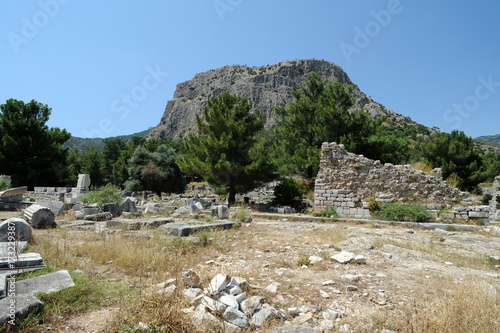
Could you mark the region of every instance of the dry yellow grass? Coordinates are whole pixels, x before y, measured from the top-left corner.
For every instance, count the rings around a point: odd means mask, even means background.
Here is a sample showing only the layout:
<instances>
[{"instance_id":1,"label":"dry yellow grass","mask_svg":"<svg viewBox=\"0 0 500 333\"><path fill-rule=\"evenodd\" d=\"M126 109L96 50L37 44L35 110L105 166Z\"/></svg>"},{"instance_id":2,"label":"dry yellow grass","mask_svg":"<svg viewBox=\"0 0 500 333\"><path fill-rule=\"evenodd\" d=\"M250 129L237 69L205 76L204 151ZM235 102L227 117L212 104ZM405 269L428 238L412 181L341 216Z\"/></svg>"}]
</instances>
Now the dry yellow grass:
<instances>
[{"instance_id":1,"label":"dry yellow grass","mask_svg":"<svg viewBox=\"0 0 500 333\"><path fill-rule=\"evenodd\" d=\"M416 295L410 304L406 304L399 310L389 310L377 313L352 323L357 332L371 332L385 328L391 329L400 332L429 333L434 332L444 333L477 332L491 333L500 332L500 296L493 286L486 283L476 283L472 281L460 283L455 282L452 277L443 277L439 282L429 283L425 291Z\"/></svg>"}]
</instances>

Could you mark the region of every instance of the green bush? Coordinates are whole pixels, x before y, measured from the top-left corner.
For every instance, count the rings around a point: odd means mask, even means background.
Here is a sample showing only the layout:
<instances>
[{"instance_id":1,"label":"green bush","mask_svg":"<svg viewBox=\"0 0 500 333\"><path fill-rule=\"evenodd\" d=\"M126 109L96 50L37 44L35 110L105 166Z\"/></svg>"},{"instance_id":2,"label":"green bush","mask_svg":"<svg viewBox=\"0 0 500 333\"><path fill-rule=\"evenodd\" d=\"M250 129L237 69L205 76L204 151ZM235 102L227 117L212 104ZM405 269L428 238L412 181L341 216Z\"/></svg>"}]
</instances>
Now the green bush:
<instances>
[{"instance_id":1,"label":"green bush","mask_svg":"<svg viewBox=\"0 0 500 333\"><path fill-rule=\"evenodd\" d=\"M494 197L490 194L485 194L487 195L484 195L481 201L483 205L489 205L490 200L494 199L492 198Z\"/></svg>"},{"instance_id":2,"label":"green bush","mask_svg":"<svg viewBox=\"0 0 500 333\"><path fill-rule=\"evenodd\" d=\"M423 222L428 221L431 217L430 213L424 208L417 204L411 204L391 203L387 202L382 204L379 210L374 213L376 217L384 220L393 221L410 221Z\"/></svg>"},{"instance_id":3,"label":"green bush","mask_svg":"<svg viewBox=\"0 0 500 333\"><path fill-rule=\"evenodd\" d=\"M6 179L0 179L0 191L4 191L4 190L8 189L8 183Z\"/></svg>"},{"instance_id":4,"label":"green bush","mask_svg":"<svg viewBox=\"0 0 500 333\"><path fill-rule=\"evenodd\" d=\"M111 203L115 202L120 206L124 197L119 193L119 189L111 186L107 186L100 190L96 191L91 191L86 195L82 197L82 203L98 203L101 208L104 203Z\"/></svg>"},{"instance_id":5,"label":"green bush","mask_svg":"<svg viewBox=\"0 0 500 333\"><path fill-rule=\"evenodd\" d=\"M317 212L313 214L314 216L331 218L335 218L339 217L336 211L335 207L331 206L327 208L327 209L320 212Z\"/></svg>"},{"instance_id":6,"label":"green bush","mask_svg":"<svg viewBox=\"0 0 500 333\"><path fill-rule=\"evenodd\" d=\"M301 204L302 200L302 196L306 190L301 189L298 183L295 179L290 178L286 178L281 181L281 183L275 187L274 192L275 199L274 200L275 204L282 206L290 206L296 208Z\"/></svg>"}]
</instances>

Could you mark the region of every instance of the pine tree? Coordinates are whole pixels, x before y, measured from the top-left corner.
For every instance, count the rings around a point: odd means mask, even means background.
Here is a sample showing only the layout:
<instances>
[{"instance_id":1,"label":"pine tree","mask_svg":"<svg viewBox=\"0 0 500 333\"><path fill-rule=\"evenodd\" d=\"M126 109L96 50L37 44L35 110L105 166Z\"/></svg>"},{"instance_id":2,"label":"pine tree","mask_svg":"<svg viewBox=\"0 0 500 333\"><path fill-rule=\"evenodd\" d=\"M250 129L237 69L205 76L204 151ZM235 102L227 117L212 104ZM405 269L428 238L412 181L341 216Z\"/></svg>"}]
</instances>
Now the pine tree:
<instances>
[{"instance_id":1,"label":"pine tree","mask_svg":"<svg viewBox=\"0 0 500 333\"><path fill-rule=\"evenodd\" d=\"M226 187L228 194L228 202L230 206L235 204L235 193L255 188L257 184L272 178L274 174L265 142L257 137L258 132L263 129L266 117L257 111L251 115L250 110L252 105L247 98L233 95L227 92L221 95L209 99L202 112L203 117L197 116L197 127L200 135L190 134L185 144L186 153L179 162L182 171L187 174L200 174L210 185L218 187Z\"/></svg>"},{"instance_id":2,"label":"pine tree","mask_svg":"<svg viewBox=\"0 0 500 333\"><path fill-rule=\"evenodd\" d=\"M64 181L59 174L59 170L55 170L53 165L65 165L67 152L61 145L69 139L70 135L66 130L57 128L49 128L46 124L52 110L47 106L33 100L27 103L13 99L8 99L5 104L0 105L0 173L12 175L12 186L21 186L25 185L31 188L35 186L54 186L59 184L63 185Z\"/></svg>"},{"instance_id":3,"label":"pine tree","mask_svg":"<svg viewBox=\"0 0 500 333\"><path fill-rule=\"evenodd\" d=\"M283 106L275 109L277 116L277 125L274 129L276 140L276 150L280 151L278 163L282 172L291 174L296 173L302 174L309 179L313 178L318 171L322 142L334 142L345 144L348 150L359 153L366 149L368 144L368 138L375 133L382 120L374 121L366 111L349 112L355 101L352 95L352 86L345 86L338 82L325 84L320 76L312 72L306 79L306 84L297 89L293 88L291 93L294 99L287 107Z\"/></svg>"}]
</instances>

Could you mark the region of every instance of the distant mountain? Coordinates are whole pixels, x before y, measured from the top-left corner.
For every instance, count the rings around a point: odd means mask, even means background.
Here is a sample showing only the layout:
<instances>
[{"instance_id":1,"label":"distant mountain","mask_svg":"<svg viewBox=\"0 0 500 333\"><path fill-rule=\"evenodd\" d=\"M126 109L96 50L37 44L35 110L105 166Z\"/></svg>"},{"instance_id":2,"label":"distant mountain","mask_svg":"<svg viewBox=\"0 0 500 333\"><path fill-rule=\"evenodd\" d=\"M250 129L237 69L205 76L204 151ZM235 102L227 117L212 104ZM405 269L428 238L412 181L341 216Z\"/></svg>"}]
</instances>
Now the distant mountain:
<instances>
[{"instance_id":1,"label":"distant mountain","mask_svg":"<svg viewBox=\"0 0 500 333\"><path fill-rule=\"evenodd\" d=\"M302 60L284 61L277 64L257 67L250 67L238 65L230 65L197 74L191 80L177 84L173 99L168 102L159 124L152 129L148 137L171 139L185 138L189 133L196 132L196 115L201 113L209 98L216 96L228 91L232 94L248 97L253 103L253 107L251 111L260 110L269 117L265 128L270 128L275 122L275 116L273 109L278 106L287 105L292 99L291 90L305 84L307 76L313 71L327 81L338 82L348 85L353 85L353 95L356 99L356 103L352 109L357 110L364 108L374 117L385 116L394 123L401 125L418 126L414 121L388 109L365 94L351 81L346 73L339 66L324 60L304 59Z\"/></svg>"},{"instance_id":2,"label":"distant mountain","mask_svg":"<svg viewBox=\"0 0 500 333\"><path fill-rule=\"evenodd\" d=\"M500 134L495 134L497 135L483 136L477 137L476 140L489 141L487 142L495 143L500 145Z\"/></svg>"},{"instance_id":3,"label":"distant mountain","mask_svg":"<svg viewBox=\"0 0 500 333\"><path fill-rule=\"evenodd\" d=\"M69 140L62 145L69 148L76 149L80 152L85 151L89 146L94 146L97 150L102 151L104 147L104 143L103 138L85 138L75 137L71 136ZM121 138L125 140L129 140L133 136L137 136L144 137L148 135L150 131L150 129L133 134L104 138L106 139Z\"/></svg>"},{"instance_id":4,"label":"distant mountain","mask_svg":"<svg viewBox=\"0 0 500 333\"><path fill-rule=\"evenodd\" d=\"M481 149L485 151L486 153L491 152L495 152L500 153L500 134L496 134L498 135L482 136L473 139L477 142Z\"/></svg>"}]
</instances>

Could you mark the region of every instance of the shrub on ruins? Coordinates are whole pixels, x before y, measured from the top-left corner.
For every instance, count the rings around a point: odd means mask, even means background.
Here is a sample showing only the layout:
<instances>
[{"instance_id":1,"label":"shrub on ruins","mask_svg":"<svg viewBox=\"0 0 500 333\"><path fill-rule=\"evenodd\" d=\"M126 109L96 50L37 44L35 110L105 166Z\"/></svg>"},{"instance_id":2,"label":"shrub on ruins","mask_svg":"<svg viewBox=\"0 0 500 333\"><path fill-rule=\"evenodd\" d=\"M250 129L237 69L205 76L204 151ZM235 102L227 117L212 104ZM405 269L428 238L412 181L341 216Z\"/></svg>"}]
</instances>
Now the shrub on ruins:
<instances>
[{"instance_id":1,"label":"shrub on ruins","mask_svg":"<svg viewBox=\"0 0 500 333\"><path fill-rule=\"evenodd\" d=\"M319 212L315 212L313 215L317 217L337 218L339 217L339 216L334 206L331 206Z\"/></svg>"},{"instance_id":2,"label":"shrub on ruins","mask_svg":"<svg viewBox=\"0 0 500 333\"><path fill-rule=\"evenodd\" d=\"M305 190L301 188L299 184L295 179L291 178L284 178L274 189L274 194L275 198L273 203L280 206L290 206L298 209L302 202L302 197L305 192Z\"/></svg>"},{"instance_id":3,"label":"shrub on ruins","mask_svg":"<svg viewBox=\"0 0 500 333\"><path fill-rule=\"evenodd\" d=\"M430 220L431 216L429 212L423 207L418 204L407 204L392 202L386 202L381 205L379 210L375 211L374 214L377 218L384 220L393 221L409 221L424 222Z\"/></svg>"},{"instance_id":4,"label":"shrub on ruins","mask_svg":"<svg viewBox=\"0 0 500 333\"><path fill-rule=\"evenodd\" d=\"M70 135L66 130L55 127L49 128L46 124L49 119L51 108L34 100L27 103L13 99L8 99L5 104L0 105L0 173L11 175L12 187L25 185L31 188L35 186L53 186L62 184L63 180L54 169L54 165L65 165L67 150L61 145L68 140Z\"/></svg>"},{"instance_id":5,"label":"shrub on ruins","mask_svg":"<svg viewBox=\"0 0 500 333\"><path fill-rule=\"evenodd\" d=\"M123 197L120 191L117 187L107 186L99 190L89 191L86 195L82 197L82 203L97 203L102 208L104 203L116 203L120 206L123 200Z\"/></svg>"},{"instance_id":6,"label":"shrub on ruins","mask_svg":"<svg viewBox=\"0 0 500 333\"><path fill-rule=\"evenodd\" d=\"M234 205L236 193L253 189L263 182L274 178L274 170L271 163L272 158L265 138L257 135L263 128L267 117L259 112L249 113L252 105L247 98L226 93L209 99L202 112L202 116L197 115L198 135L190 134L184 145L185 153L179 163L181 170L188 175L199 174L213 187L226 187L228 194L228 202L230 206Z\"/></svg>"},{"instance_id":7,"label":"shrub on ruins","mask_svg":"<svg viewBox=\"0 0 500 333\"><path fill-rule=\"evenodd\" d=\"M149 151L142 145L136 148L129 163L129 180L125 183L125 187L129 190L134 191L150 190L161 196L161 192L172 193L179 193L184 191L185 187L185 178L176 163L179 157L175 150L164 145L159 145L155 151Z\"/></svg>"}]
</instances>

